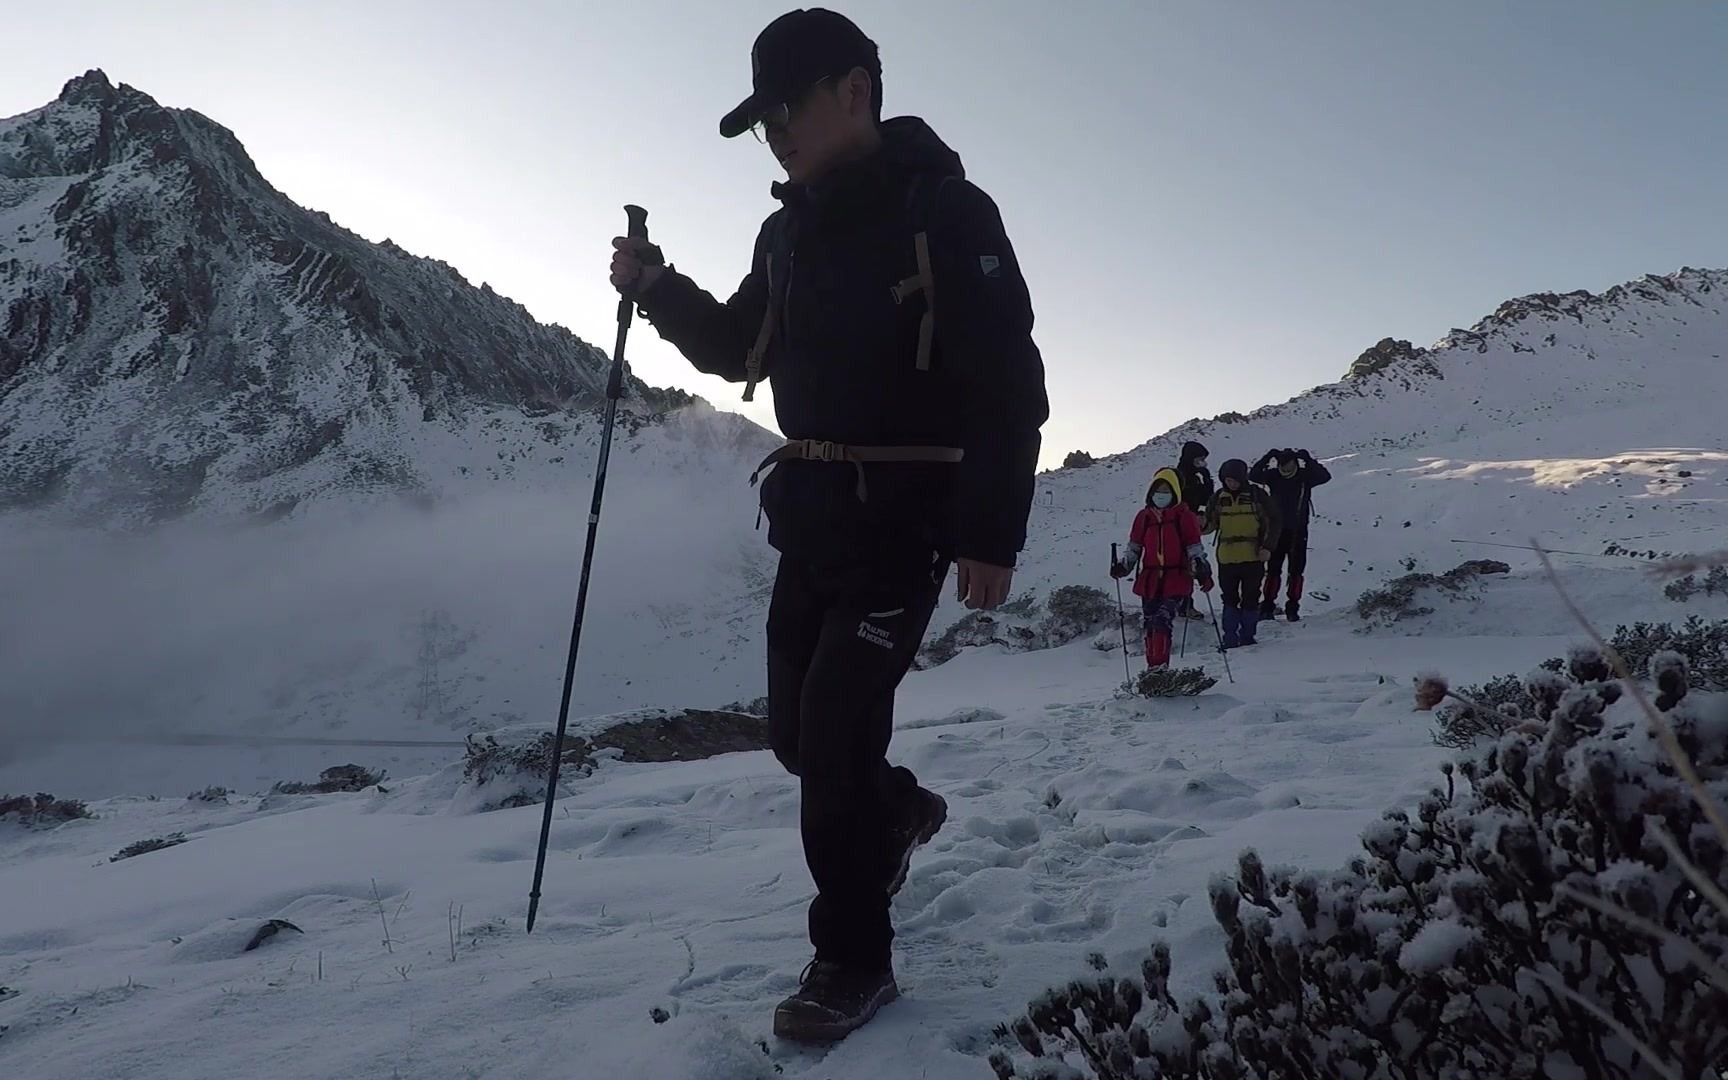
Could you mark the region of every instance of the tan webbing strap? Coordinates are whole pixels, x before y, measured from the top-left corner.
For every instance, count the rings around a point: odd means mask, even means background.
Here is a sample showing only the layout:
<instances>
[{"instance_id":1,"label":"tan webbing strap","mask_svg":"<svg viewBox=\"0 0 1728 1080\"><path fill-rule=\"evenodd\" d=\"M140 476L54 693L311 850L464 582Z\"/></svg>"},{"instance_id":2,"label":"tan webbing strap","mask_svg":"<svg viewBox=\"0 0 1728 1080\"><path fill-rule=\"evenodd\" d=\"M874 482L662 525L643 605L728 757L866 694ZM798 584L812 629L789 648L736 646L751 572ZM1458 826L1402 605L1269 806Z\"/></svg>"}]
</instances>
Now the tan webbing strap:
<instances>
[{"instance_id":1,"label":"tan webbing strap","mask_svg":"<svg viewBox=\"0 0 1728 1080\"><path fill-rule=\"evenodd\" d=\"M918 370L929 370L933 340L934 294L934 279L930 257L927 233L921 231L914 235L914 243L918 272L915 276L905 279L890 289L897 304L920 292L925 293L926 309L920 321L918 350L916 364Z\"/></svg>"},{"instance_id":2,"label":"tan webbing strap","mask_svg":"<svg viewBox=\"0 0 1728 1080\"><path fill-rule=\"evenodd\" d=\"M754 401L754 388L761 378L763 360L772 336L778 313L773 286L773 254L765 255L765 275L768 285L768 293L763 320L754 344L747 354L745 370L746 382L742 400L748 402Z\"/></svg>"},{"instance_id":3,"label":"tan webbing strap","mask_svg":"<svg viewBox=\"0 0 1728 1080\"><path fill-rule=\"evenodd\" d=\"M755 485L761 473L783 461L804 460L828 462L846 462L853 465L857 473L856 491L860 501L868 501L863 465L867 463L960 463L964 457L964 451L958 448L930 446L852 446L821 440L792 440L767 456L750 476L750 484Z\"/></svg>"}]
</instances>

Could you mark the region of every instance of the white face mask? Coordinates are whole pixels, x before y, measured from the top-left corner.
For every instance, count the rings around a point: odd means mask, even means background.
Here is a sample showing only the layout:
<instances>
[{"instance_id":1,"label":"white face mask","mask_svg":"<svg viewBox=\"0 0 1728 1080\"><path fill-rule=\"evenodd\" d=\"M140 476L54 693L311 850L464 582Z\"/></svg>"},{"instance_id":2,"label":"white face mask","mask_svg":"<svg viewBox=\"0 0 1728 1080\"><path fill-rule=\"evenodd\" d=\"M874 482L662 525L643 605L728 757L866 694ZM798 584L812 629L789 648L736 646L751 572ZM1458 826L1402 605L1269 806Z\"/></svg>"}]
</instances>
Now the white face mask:
<instances>
[{"instance_id":1,"label":"white face mask","mask_svg":"<svg viewBox=\"0 0 1728 1080\"><path fill-rule=\"evenodd\" d=\"M1194 459L1193 463L1195 467L1203 469L1208 467L1208 458L1203 456Z\"/></svg>"},{"instance_id":2,"label":"white face mask","mask_svg":"<svg viewBox=\"0 0 1728 1080\"><path fill-rule=\"evenodd\" d=\"M1173 496L1166 492L1157 492L1152 497L1152 502L1155 507L1161 509L1169 507L1173 501Z\"/></svg>"}]
</instances>

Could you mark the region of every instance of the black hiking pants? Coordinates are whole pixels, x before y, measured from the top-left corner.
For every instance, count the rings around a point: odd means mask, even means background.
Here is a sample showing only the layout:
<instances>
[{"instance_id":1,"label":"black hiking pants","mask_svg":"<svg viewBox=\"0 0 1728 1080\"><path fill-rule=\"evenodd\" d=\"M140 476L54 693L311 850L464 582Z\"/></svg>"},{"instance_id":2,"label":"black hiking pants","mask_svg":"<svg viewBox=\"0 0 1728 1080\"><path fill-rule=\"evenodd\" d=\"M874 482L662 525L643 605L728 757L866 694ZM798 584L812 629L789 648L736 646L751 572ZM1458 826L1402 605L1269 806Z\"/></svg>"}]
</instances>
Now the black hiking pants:
<instances>
[{"instance_id":1,"label":"black hiking pants","mask_svg":"<svg viewBox=\"0 0 1728 1080\"><path fill-rule=\"evenodd\" d=\"M898 569L875 567L819 568L790 556L781 556L767 628L770 739L776 756L801 782L801 828L804 851L818 893L809 910L809 934L818 959L876 971L890 967L892 934L887 887L898 864L889 838L894 825L907 814L918 782L907 768L890 766L885 758L892 732L893 698L922 641L949 567L945 559Z\"/></svg>"},{"instance_id":2,"label":"black hiking pants","mask_svg":"<svg viewBox=\"0 0 1728 1080\"><path fill-rule=\"evenodd\" d=\"M1272 552L1272 557L1267 566L1267 571L1270 581L1277 581L1282 574L1286 560L1288 560L1290 577L1299 578L1304 576L1308 557L1308 536L1306 532L1285 531L1280 536Z\"/></svg>"},{"instance_id":3,"label":"black hiking pants","mask_svg":"<svg viewBox=\"0 0 1728 1080\"><path fill-rule=\"evenodd\" d=\"M1255 561L1242 563L1223 563L1218 568L1218 580L1220 587L1222 604L1226 609L1237 608L1258 608L1259 594L1265 569L1262 563Z\"/></svg>"}]
</instances>

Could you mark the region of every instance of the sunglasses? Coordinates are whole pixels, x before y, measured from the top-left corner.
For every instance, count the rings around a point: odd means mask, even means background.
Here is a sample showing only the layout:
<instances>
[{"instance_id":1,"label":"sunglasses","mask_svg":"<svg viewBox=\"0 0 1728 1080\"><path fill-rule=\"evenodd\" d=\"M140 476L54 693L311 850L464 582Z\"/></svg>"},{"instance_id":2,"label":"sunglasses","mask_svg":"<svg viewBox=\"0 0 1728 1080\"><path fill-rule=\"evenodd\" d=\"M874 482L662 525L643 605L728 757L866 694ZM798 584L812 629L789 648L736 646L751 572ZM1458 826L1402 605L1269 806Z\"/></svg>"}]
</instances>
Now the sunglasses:
<instances>
[{"instance_id":1,"label":"sunglasses","mask_svg":"<svg viewBox=\"0 0 1728 1080\"><path fill-rule=\"evenodd\" d=\"M796 106L790 102L781 102L771 107L751 126L750 131L757 141L765 143L770 132L782 132L789 124L793 116L819 87L833 80L834 76L826 76L809 85L798 95Z\"/></svg>"}]
</instances>

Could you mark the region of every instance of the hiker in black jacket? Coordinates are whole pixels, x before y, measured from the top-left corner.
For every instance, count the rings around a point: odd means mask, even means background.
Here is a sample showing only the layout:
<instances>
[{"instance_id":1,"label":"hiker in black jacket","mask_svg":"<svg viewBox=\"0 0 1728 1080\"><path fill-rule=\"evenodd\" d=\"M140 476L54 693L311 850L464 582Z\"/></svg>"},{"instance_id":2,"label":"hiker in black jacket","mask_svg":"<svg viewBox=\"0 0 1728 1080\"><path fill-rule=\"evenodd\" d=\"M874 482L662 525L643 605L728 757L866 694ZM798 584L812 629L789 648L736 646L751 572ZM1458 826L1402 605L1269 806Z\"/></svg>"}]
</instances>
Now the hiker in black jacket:
<instances>
[{"instance_id":1,"label":"hiker in black jacket","mask_svg":"<svg viewBox=\"0 0 1728 1080\"><path fill-rule=\"evenodd\" d=\"M1180 459L1175 469L1181 485L1182 499L1198 517L1203 531L1207 528L1205 515L1216 490L1212 474L1208 467L1208 449L1198 441L1188 441L1183 446ZM1182 599L1180 613L1190 618L1205 618L1196 610L1194 598L1190 595Z\"/></svg>"},{"instance_id":2,"label":"hiker in black jacket","mask_svg":"<svg viewBox=\"0 0 1728 1080\"><path fill-rule=\"evenodd\" d=\"M1304 585L1313 489L1331 481L1331 475L1324 465L1314 460L1307 449L1268 450L1250 473L1250 480L1267 488L1279 510L1283 528L1268 565L1260 611L1262 618L1275 617L1281 572L1287 559L1289 566L1288 589L1284 613L1289 622L1298 622Z\"/></svg>"},{"instance_id":3,"label":"hiker in black jacket","mask_svg":"<svg viewBox=\"0 0 1728 1080\"><path fill-rule=\"evenodd\" d=\"M745 385L748 400L758 380L768 380L786 445L763 463L760 500L780 562L768 619L769 721L775 754L800 779L802 840L817 892L808 917L815 958L774 1018L782 1037L816 1041L842 1038L897 995L891 964L890 899L905 879L912 852L940 829L947 807L906 769L887 764L894 693L918 649L952 563L960 599L971 609L991 609L1005 601L1025 538L1047 401L1028 291L994 202L965 178L959 157L919 118L881 119L881 69L876 45L844 16L813 8L789 13L767 26L753 47L754 92L719 125L727 138L755 129L787 173L772 191L782 205L761 228L746 277L724 304L661 261L644 240L615 239L612 281L635 297L645 316L699 369Z\"/></svg>"}]
</instances>

